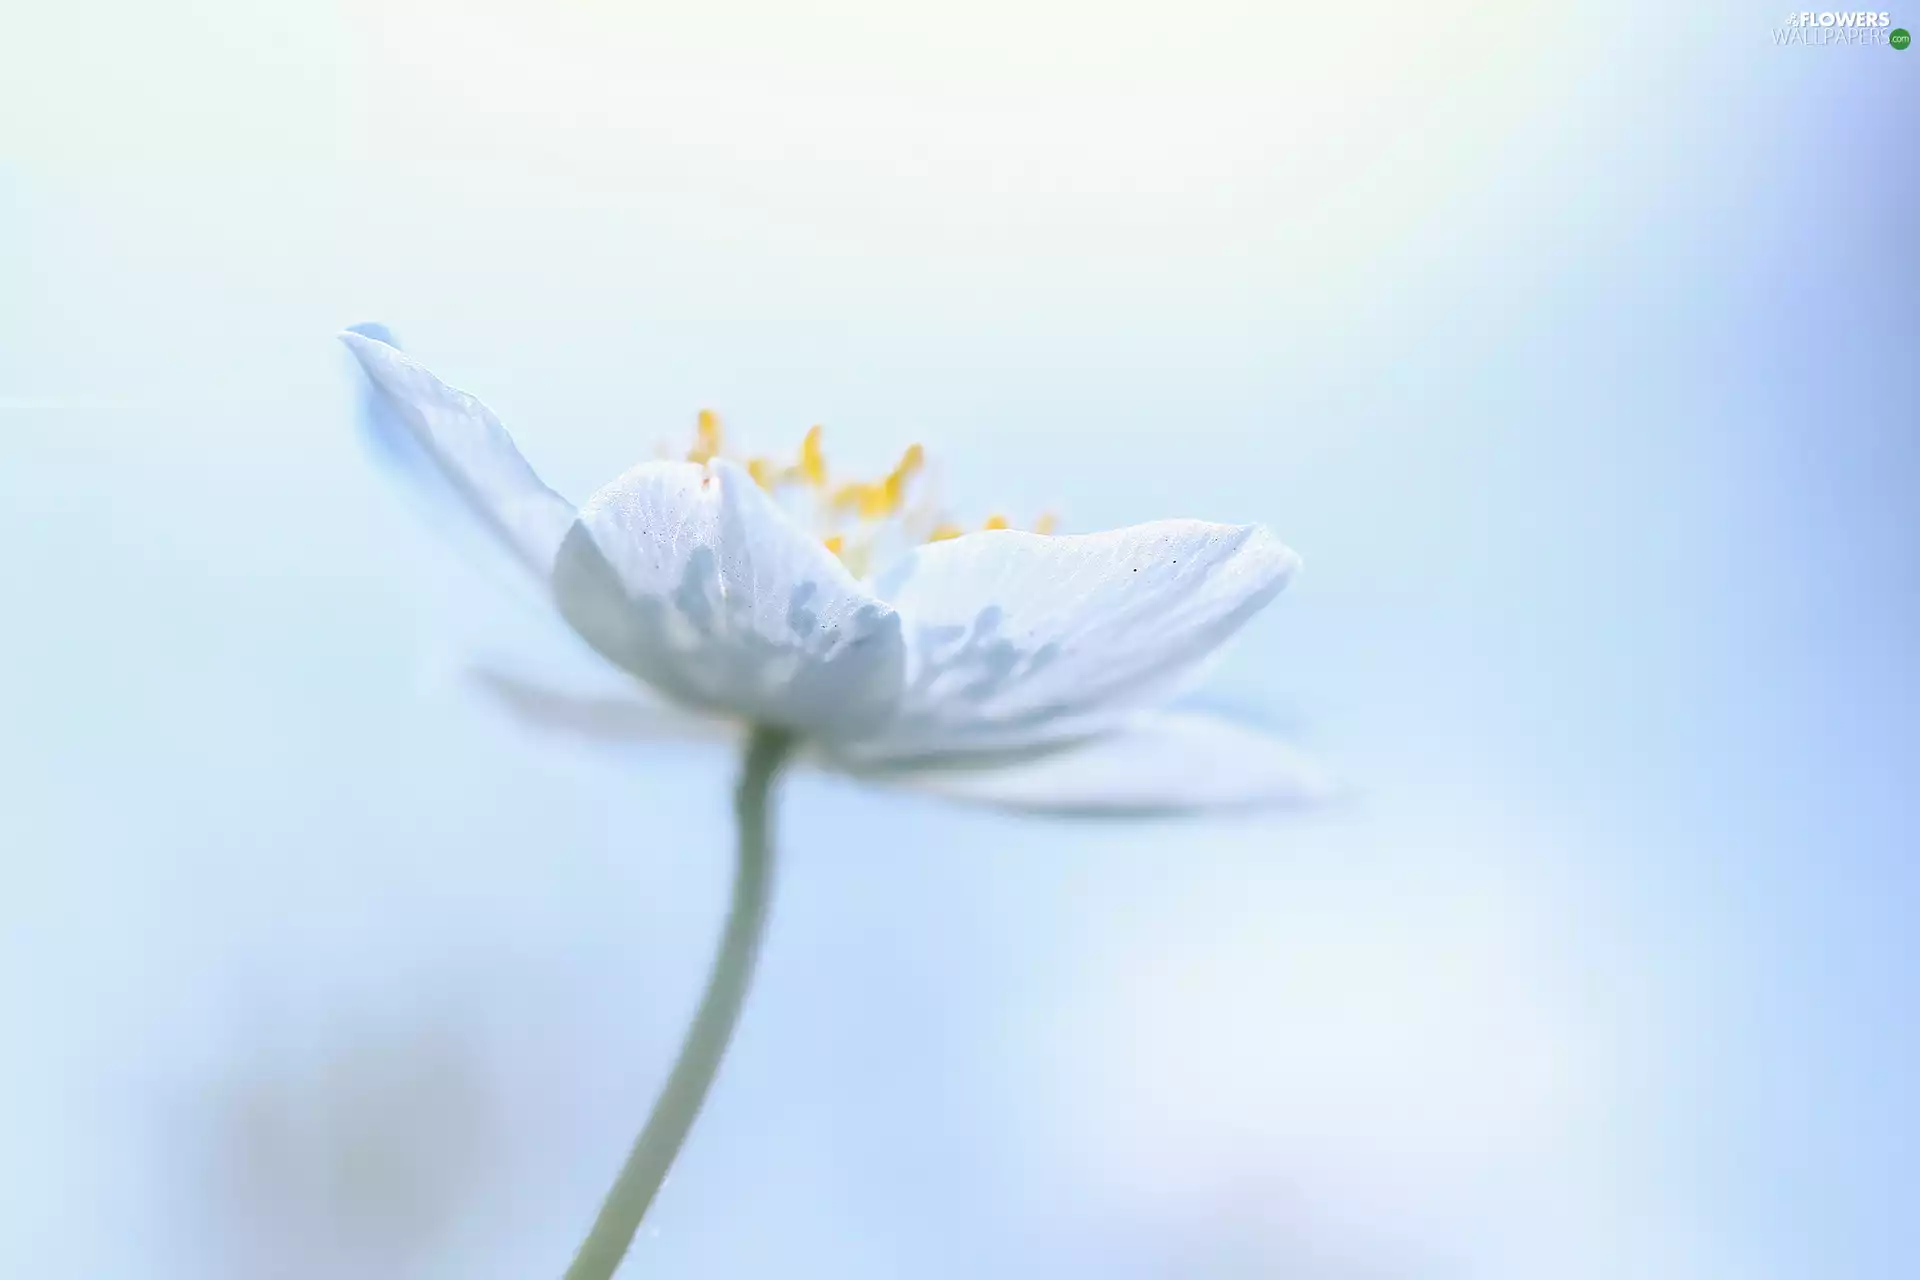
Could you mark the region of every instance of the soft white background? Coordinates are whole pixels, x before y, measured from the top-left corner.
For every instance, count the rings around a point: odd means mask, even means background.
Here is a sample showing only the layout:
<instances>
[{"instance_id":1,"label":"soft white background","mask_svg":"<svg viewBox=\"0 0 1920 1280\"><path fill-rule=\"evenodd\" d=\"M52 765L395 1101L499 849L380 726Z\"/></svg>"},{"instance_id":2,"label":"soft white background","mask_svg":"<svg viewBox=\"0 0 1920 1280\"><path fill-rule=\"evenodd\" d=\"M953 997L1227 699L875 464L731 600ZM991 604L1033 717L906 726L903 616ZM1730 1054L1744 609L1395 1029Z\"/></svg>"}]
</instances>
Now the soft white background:
<instances>
[{"instance_id":1,"label":"soft white background","mask_svg":"<svg viewBox=\"0 0 1920 1280\"><path fill-rule=\"evenodd\" d=\"M1913 1021L1920 533L1915 520L1920 51L1776 47L1773 7L1094 5L255 5L13 5L0 50L0 1273L46 1277L556 1275L639 1121L694 998L725 893L729 761L688 749L608 757L520 734L459 682L476 651L561 670L567 648L449 551L357 449L339 325L380 318L445 377L488 398L555 486L580 497L714 406L755 443L786 448L820 420L837 455L876 465L923 439L967 515L1058 509L1079 530L1176 514L1266 522L1307 558L1307 572L1247 634L1213 691L1307 744L1359 792L1351 806L1309 819L1083 827L992 817L802 777L784 795L784 874L762 981L717 1091L627 1270L635 1275L1267 1277L1898 1277L1920 1267Z\"/></svg>"}]
</instances>

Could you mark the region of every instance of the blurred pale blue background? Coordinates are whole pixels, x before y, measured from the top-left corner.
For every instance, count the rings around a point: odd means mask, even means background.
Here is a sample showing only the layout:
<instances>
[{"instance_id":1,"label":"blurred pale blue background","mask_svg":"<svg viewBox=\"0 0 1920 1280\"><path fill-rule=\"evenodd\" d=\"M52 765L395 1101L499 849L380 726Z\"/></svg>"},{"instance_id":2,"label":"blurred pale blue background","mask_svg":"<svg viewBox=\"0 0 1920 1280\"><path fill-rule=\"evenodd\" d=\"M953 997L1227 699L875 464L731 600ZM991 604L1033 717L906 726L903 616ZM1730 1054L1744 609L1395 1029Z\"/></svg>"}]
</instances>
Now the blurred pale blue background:
<instances>
[{"instance_id":1,"label":"blurred pale blue background","mask_svg":"<svg viewBox=\"0 0 1920 1280\"><path fill-rule=\"evenodd\" d=\"M1285 727L1359 789L1354 805L1306 820L1084 827L983 816L804 776L785 793L785 870L764 973L725 1074L626 1274L863 1277L1899 1277L1920 1272L1914 1029L1920 470L1910 364L1920 346L1920 51L1778 46L1774 6L1373 6L966 4L909 16L897 5L229 4L12 5L0 30L0 575L0 1274L44 1277L557 1275L665 1069L709 953L724 892L728 760L684 750L609 757L518 733L458 679L473 653L560 664L563 648L440 541L358 451L338 326L380 318L444 375L490 400L562 491L580 497L712 407L769 447L821 420L841 453L874 461L923 438L967 511L1059 509L1080 530L1173 514L1269 522L1309 568L1237 648L1213 689Z\"/></svg>"}]
</instances>

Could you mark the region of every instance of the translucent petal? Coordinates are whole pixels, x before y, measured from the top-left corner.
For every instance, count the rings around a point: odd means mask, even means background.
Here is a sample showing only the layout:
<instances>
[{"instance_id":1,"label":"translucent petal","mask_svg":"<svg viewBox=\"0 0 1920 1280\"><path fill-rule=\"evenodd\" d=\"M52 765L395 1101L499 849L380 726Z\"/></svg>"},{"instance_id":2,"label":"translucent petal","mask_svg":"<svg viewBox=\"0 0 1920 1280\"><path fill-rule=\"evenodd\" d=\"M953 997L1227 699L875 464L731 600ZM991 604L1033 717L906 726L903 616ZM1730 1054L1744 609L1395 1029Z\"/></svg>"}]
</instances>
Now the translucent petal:
<instances>
[{"instance_id":1,"label":"translucent petal","mask_svg":"<svg viewBox=\"0 0 1920 1280\"><path fill-rule=\"evenodd\" d=\"M980 532L918 548L879 579L876 590L907 620L908 658L900 714L884 735L857 747L859 760L899 760L1060 744L1101 733L1132 712L1162 702L1286 584L1299 559L1262 528L1178 520L1150 523L1098 534L1049 537L1015 531Z\"/></svg>"},{"instance_id":2,"label":"translucent petal","mask_svg":"<svg viewBox=\"0 0 1920 1280\"><path fill-rule=\"evenodd\" d=\"M1335 791L1324 773L1304 755L1261 731L1204 713L1152 712L1136 715L1114 732L1041 757L1014 764L882 775L888 780L959 801L1026 812L1084 816L1139 816L1272 807L1302 807L1331 800Z\"/></svg>"},{"instance_id":3,"label":"translucent petal","mask_svg":"<svg viewBox=\"0 0 1920 1280\"><path fill-rule=\"evenodd\" d=\"M574 521L574 507L542 483L494 415L474 397L447 386L384 339L390 336L378 325L343 332L340 337L366 374L369 386L362 414L363 426L381 452L420 485L425 496L439 502L450 492L456 504L541 581L546 582L559 546Z\"/></svg>"},{"instance_id":4,"label":"translucent petal","mask_svg":"<svg viewBox=\"0 0 1920 1280\"><path fill-rule=\"evenodd\" d=\"M709 715L696 714L630 693L580 693L556 689L497 668L480 668L469 672L470 679L522 725L595 743L618 745L693 743L734 744L744 739L742 725Z\"/></svg>"},{"instance_id":5,"label":"translucent petal","mask_svg":"<svg viewBox=\"0 0 1920 1280\"><path fill-rule=\"evenodd\" d=\"M561 547L554 570L554 595L564 617L601 654L678 702L762 724L780 725L826 741L871 734L895 715L904 666L901 626L895 610L868 592L820 542L799 528L739 467L718 458L707 465L661 461L636 467L589 499Z\"/></svg>"}]
</instances>

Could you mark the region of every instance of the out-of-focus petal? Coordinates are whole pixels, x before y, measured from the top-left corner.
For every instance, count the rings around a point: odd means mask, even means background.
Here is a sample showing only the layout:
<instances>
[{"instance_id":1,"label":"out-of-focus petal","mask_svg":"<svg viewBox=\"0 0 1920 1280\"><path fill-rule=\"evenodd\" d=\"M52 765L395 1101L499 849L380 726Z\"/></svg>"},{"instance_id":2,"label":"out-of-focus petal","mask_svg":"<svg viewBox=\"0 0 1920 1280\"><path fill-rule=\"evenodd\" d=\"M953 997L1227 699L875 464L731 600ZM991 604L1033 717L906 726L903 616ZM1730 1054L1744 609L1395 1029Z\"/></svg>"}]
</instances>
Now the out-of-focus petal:
<instances>
[{"instance_id":1,"label":"out-of-focus petal","mask_svg":"<svg viewBox=\"0 0 1920 1280\"><path fill-rule=\"evenodd\" d=\"M524 726L593 743L612 745L652 745L682 743L736 744L744 735L738 723L633 695L584 694L553 689L497 668L477 668L468 673L472 682Z\"/></svg>"},{"instance_id":2,"label":"out-of-focus petal","mask_svg":"<svg viewBox=\"0 0 1920 1280\"><path fill-rule=\"evenodd\" d=\"M574 507L544 484L520 454L497 418L478 400L443 383L392 344L384 327L367 325L339 335L367 376L368 384L362 415L366 432L384 455L420 486L430 500L448 496L542 582L547 581L557 550L575 518Z\"/></svg>"},{"instance_id":3,"label":"out-of-focus petal","mask_svg":"<svg viewBox=\"0 0 1920 1280\"><path fill-rule=\"evenodd\" d=\"M1132 717L1118 730L1081 744L1018 763L881 775L887 780L965 802L1018 811L1069 816L1150 816L1199 812L1311 806L1331 800L1336 792L1324 772L1303 754L1259 730L1200 712L1146 712Z\"/></svg>"},{"instance_id":4,"label":"out-of-focus petal","mask_svg":"<svg viewBox=\"0 0 1920 1280\"><path fill-rule=\"evenodd\" d=\"M895 714L905 662L899 616L849 574L839 560L796 524L741 469L721 459L707 465L660 461L636 467L589 499L556 558L553 589L563 616L601 654L678 702L759 724L779 725L827 742L872 733Z\"/></svg>"},{"instance_id":5,"label":"out-of-focus petal","mask_svg":"<svg viewBox=\"0 0 1920 1280\"><path fill-rule=\"evenodd\" d=\"M908 629L907 683L898 718L885 735L860 747L863 757L875 761L1063 743L1102 732L1129 713L1165 700L1214 651L1281 590L1298 566L1298 556L1261 528L1175 519L1089 535L1049 537L1014 531L981 532L919 548L880 577L876 592L898 609Z\"/></svg>"}]
</instances>

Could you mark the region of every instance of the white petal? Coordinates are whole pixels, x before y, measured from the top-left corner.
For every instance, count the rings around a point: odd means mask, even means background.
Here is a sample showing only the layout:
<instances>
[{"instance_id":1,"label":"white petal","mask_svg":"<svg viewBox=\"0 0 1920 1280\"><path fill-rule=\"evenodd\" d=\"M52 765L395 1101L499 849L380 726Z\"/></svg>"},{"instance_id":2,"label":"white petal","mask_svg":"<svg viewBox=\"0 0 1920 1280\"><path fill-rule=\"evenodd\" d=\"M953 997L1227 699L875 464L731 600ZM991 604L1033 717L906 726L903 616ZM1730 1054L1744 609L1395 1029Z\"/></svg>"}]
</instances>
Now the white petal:
<instances>
[{"instance_id":1,"label":"white petal","mask_svg":"<svg viewBox=\"0 0 1920 1280\"><path fill-rule=\"evenodd\" d=\"M1250 617L1278 593L1299 564L1297 556L1262 528L1179 520L1150 523L1093 535L1049 537L1014 531L982 532L919 548L881 577L876 588L906 619L910 651L900 718L882 739L861 746L867 759L904 758L1057 743L1101 732L1127 714L1163 700Z\"/></svg>"},{"instance_id":2,"label":"white petal","mask_svg":"<svg viewBox=\"0 0 1920 1280\"><path fill-rule=\"evenodd\" d=\"M960 801L1027 812L1087 816L1148 815L1275 807L1302 807L1330 800L1335 792L1325 774L1303 755L1262 731L1203 713L1153 712L1134 716L1118 731L1024 763L969 769L936 770L878 777Z\"/></svg>"},{"instance_id":3,"label":"white petal","mask_svg":"<svg viewBox=\"0 0 1920 1280\"><path fill-rule=\"evenodd\" d=\"M363 423L376 444L436 498L439 490L450 490L458 505L543 582L547 580L555 555L575 516L573 507L541 482L497 419L480 401L443 383L387 341L385 329L364 325L365 332L348 330L339 335L368 377L368 394L363 407Z\"/></svg>"},{"instance_id":4,"label":"white petal","mask_svg":"<svg viewBox=\"0 0 1920 1280\"><path fill-rule=\"evenodd\" d=\"M667 462L638 466L591 498L561 547L554 569L554 594L564 617L602 655L681 703L759 723L781 725L823 740L870 734L894 715L905 657L896 611L867 591L823 545L801 529L739 468L718 459L708 466Z\"/></svg>"},{"instance_id":5,"label":"white petal","mask_svg":"<svg viewBox=\"0 0 1920 1280\"><path fill-rule=\"evenodd\" d=\"M732 745L742 738L739 724L630 695L573 693L549 688L496 668L478 668L469 673L470 680L524 726L600 744L627 745L697 742Z\"/></svg>"}]
</instances>

